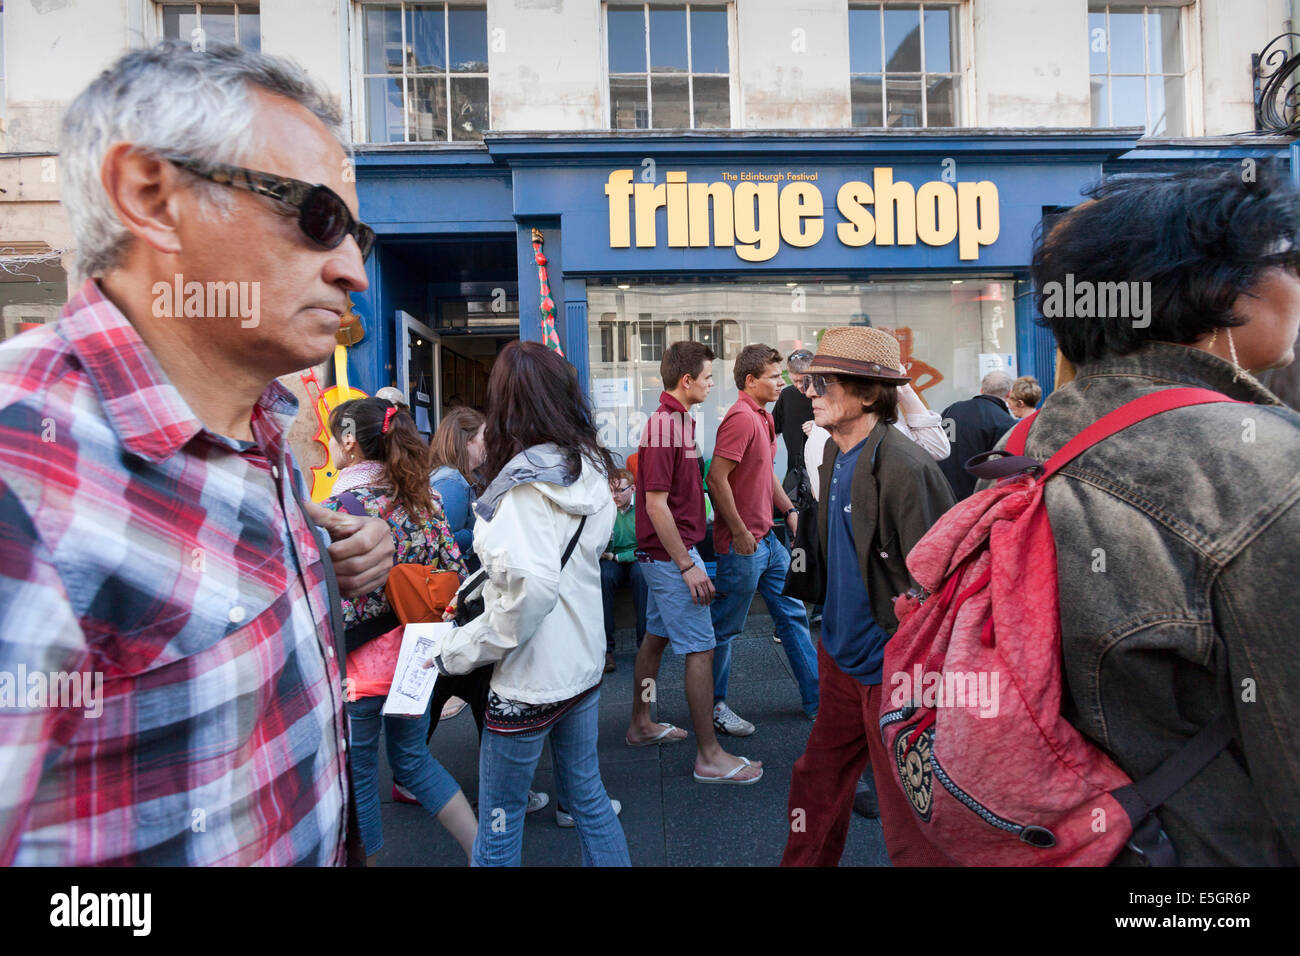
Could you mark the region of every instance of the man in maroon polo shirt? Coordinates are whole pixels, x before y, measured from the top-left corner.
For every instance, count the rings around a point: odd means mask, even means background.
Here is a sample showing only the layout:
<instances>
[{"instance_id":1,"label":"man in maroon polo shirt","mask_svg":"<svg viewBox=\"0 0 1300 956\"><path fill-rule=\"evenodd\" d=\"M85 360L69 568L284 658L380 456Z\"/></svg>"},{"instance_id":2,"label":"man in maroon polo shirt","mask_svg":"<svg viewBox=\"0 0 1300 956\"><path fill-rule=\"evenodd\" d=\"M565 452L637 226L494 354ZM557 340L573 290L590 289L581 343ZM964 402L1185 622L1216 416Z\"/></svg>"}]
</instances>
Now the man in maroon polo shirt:
<instances>
[{"instance_id":1,"label":"man in maroon polo shirt","mask_svg":"<svg viewBox=\"0 0 1300 956\"><path fill-rule=\"evenodd\" d=\"M703 485L690 407L705 400L712 386L712 351L699 342L679 342L666 349L660 366L664 385L660 406L647 422L638 451L636 510L638 559L647 588L646 633L636 660L632 719L625 739L630 747L684 741L687 731L651 720L650 709L663 650L671 644L674 652L685 655L685 680L687 700L698 741L693 778L700 783L746 785L756 783L762 776L761 762L730 755L718 744L713 724L713 655L715 643L709 605L716 595L696 548L706 531Z\"/></svg>"}]
</instances>

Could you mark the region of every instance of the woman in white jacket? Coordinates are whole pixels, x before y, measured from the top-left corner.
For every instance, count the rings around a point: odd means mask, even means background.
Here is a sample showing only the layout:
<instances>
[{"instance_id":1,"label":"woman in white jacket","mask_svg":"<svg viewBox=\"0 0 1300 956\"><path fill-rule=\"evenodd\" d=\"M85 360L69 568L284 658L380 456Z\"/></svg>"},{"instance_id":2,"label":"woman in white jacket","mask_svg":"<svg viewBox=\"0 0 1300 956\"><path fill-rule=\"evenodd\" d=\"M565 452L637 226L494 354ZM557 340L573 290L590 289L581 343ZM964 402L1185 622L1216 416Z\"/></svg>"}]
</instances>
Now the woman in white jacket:
<instances>
[{"instance_id":1,"label":"woman in white jacket","mask_svg":"<svg viewBox=\"0 0 1300 956\"><path fill-rule=\"evenodd\" d=\"M597 756L597 705L606 657L599 558L611 534L616 511L607 477L615 464L599 441L573 366L540 343L513 342L495 360L488 385L484 472L491 483L476 503L475 551L486 574L481 615L444 637L436 663L444 674L463 674L486 664L494 664L480 753L479 826L473 849L474 865L519 865L528 788L546 740L550 742L559 796L577 826L585 865L630 866L625 837L600 777Z\"/></svg>"}]
</instances>

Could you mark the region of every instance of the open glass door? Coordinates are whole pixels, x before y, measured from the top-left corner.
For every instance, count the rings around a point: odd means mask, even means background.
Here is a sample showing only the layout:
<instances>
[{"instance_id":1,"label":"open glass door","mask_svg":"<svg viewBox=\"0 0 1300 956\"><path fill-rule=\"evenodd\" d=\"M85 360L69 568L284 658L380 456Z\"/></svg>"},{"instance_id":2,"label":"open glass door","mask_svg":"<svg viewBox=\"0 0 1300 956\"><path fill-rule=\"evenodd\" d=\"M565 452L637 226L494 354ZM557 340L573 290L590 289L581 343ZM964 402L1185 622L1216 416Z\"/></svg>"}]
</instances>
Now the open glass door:
<instances>
[{"instance_id":1,"label":"open glass door","mask_svg":"<svg viewBox=\"0 0 1300 956\"><path fill-rule=\"evenodd\" d=\"M397 315L401 336L399 349L400 387L407 400L418 429L426 439L431 438L439 423L440 394L441 346L439 336L426 325L404 311L398 310Z\"/></svg>"}]
</instances>

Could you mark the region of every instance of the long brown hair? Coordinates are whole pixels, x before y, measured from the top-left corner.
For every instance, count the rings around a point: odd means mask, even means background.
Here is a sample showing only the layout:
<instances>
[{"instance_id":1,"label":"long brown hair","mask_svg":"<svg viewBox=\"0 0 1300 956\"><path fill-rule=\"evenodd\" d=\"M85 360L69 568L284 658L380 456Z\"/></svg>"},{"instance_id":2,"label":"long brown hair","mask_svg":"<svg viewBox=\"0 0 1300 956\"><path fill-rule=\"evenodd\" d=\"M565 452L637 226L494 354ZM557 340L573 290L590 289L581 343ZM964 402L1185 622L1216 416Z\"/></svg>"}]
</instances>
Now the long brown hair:
<instances>
[{"instance_id":1,"label":"long brown hair","mask_svg":"<svg viewBox=\"0 0 1300 956\"><path fill-rule=\"evenodd\" d=\"M429 483L429 450L405 406L375 398L348 400L332 410L329 421L330 431L339 443L349 428L364 458L382 463L382 480L392 491L394 500L416 521L427 520L433 515L433 501ZM386 432L383 425L391 417Z\"/></svg>"},{"instance_id":2,"label":"long brown hair","mask_svg":"<svg viewBox=\"0 0 1300 956\"><path fill-rule=\"evenodd\" d=\"M506 346L493 365L488 384L485 419L485 480L491 482L515 455L534 444L553 443L566 453L570 477L576 479L581 470L581 458L586 457L606 476L618 467L609 452L600 444L588 400L581 390L574 366L542 343L514 341Z\"/></svg>"},{"instance_id":3,"label":"long brown hair","mask_svg":"<svg viewBox=\"0 0 1300 956\"><path fill-rule=\"evenodd\" d=\"M468 446L484 422L484 416L470 406L460 406L448 411L443 417L430 443L430 472L434 471L443 466L449 466L457 470L478 491L482 490L470 464Z\"/></svg>"}]
</instances>

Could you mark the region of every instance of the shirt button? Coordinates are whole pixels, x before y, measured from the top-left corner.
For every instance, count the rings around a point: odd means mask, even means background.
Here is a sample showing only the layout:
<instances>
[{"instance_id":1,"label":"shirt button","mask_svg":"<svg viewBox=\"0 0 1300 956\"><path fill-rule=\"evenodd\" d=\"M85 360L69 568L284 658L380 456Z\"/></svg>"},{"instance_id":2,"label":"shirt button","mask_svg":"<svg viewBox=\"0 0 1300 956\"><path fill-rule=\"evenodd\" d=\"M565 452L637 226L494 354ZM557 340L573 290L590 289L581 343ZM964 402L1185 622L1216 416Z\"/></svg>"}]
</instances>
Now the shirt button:
<instances>
[{"instance_id":1,"label":"shirt button","mask_svg":"<svg viewBox=\"0 0 1300 956\"><path fill-rule=\"evenodd\" d=\"M347 742L346 738L340 738L339 743L341 752L346 753L347 749Z\"/></svg>"},{"instance_id":2,"label":"shirt button","mask_svg":"<svg viewBox=\"0 0 1300 956\"><path fill-rule=\"evenodd\" d=\"M274 478L278 480L279 474L278 466L272 464L271 468L271 472Z\"/></svg>"},{"instance_id":3,"label":"shirt button","mask_svg":"<svg viewBox=\"0 0 1300 956\"><path fill-rule=\"evenodd\" d=\"M879 556L883 559L888 559L890 555L886 552L882 551Z\"/></svg>"},{"instance_id":4,"label":"shirt button","mask_svg":"<svg viewBox=\"0 0 1300 956\"><path fill-rule=\"evenodd\" d=\"M329 645L326 650L328 658L335 658L335 651L333 646Z\"/></svg>"},{"instance_id":5,"label":"shirt button","mask_svg":"<svg viewBox=\"0 0 1300 956\"><path fill-rule=\"evenodd\" d=\"M228 618L231 623L237 624L243 621L246 616L246 610L241 606L237 605L231 607L228 613Z\"/></svg>"}]
</instances>

